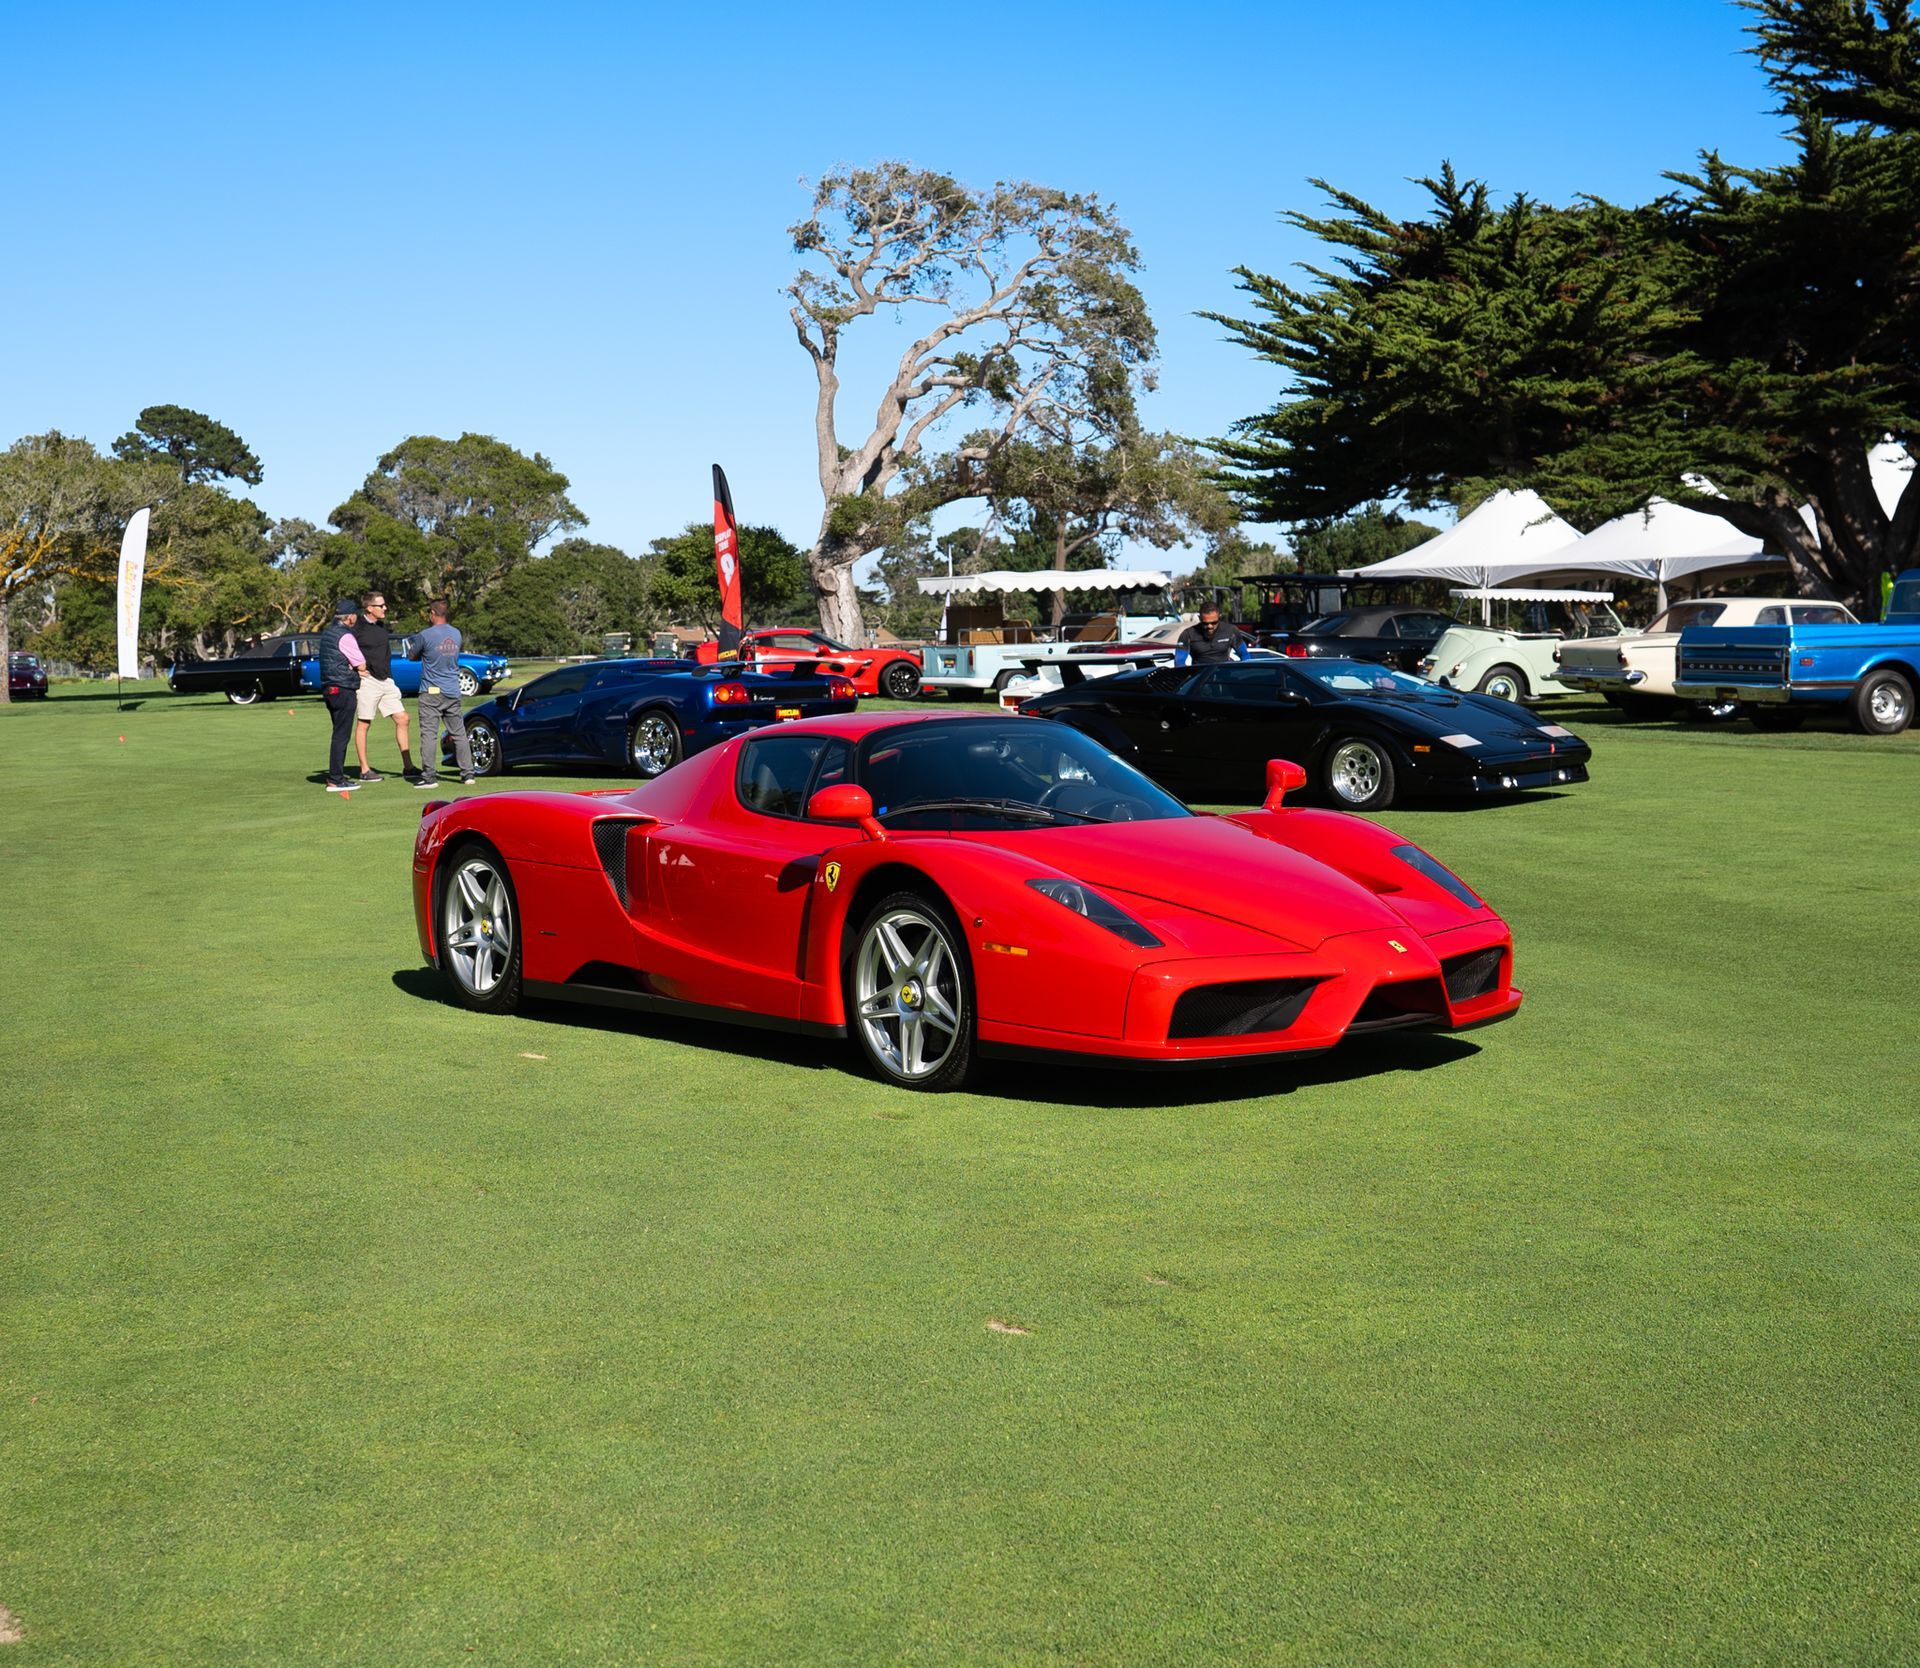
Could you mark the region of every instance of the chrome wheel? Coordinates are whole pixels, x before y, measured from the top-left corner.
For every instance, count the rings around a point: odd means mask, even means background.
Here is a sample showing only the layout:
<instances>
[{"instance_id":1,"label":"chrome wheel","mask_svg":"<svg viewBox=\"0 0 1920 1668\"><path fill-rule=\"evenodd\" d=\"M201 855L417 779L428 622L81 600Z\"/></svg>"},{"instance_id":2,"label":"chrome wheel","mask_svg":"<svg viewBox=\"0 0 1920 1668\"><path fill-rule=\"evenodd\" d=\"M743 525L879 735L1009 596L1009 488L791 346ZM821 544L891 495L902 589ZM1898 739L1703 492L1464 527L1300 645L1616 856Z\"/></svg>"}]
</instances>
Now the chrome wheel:
<instances>
[{"instance_id":1,"label":"chrome wheel","mask_svg":"<svg viewBox=\"0 0 1920 1668\"><path fill-rule=\"evenodd\" d=\"M257 703L262 697L262 687L256 682L245 685L230 687L225 691L226 698L232 704L242 706Z\"/></svg>"},{"instance_id":2,"label":"chrome wheel","mask_svg":"<svg viewBox=\"0 0 1920 1668\"><path fill-rule=\"evenodd\" d=\"M1524 698L1525 691L1519 675L1509 668L1501 667L1490 672L1479 684L1477 692L1502 700L1517 702Z\"/></svg>"},{"instance_id":3,"label":"chrome wheel","mask_svg":"<svg viewBox=\"0 0 1920 1668\"><path fill-rule=\"evenodd\" d=\"M441 951L444 965L462 991L475 998L491 997L506 976L513 958L514 942L513 908L504 877L490 858L472 857L460 863L445 888L442 915Z\"/></svg>"},{"instance_id":4,"label":"chrome wheel","mask_svg":"<svg viewBox=\"0 0 1920 1668\"><path fill-rule=\"evenodd\" d=\"M677 729L671 718L661 712L650 712L636 720L630 733L629 748L631 764L640 775L650 778L658 776L678 761L680 754L680 742Z\"/></svg>"},{"instance_id":5,"label":"chrome wheel","mask_svg":"<svg viewBox=\"0 0 1920 1668\"><path fill-rule=\"evenodd\" d=\"M479 775L493 775L500 768L500 748L497 734L489 723L482 721L469 726L468 737L475 773Z\"/></svg>"},{"instance_id":6,"label":"chrome wheel","mask_svg":"<svg viewBox=\"0 0 1920 1668\"><path fill-rule=\"evenodd\" d=\"M1905 684L1889 679L1878 684L1871 692L1869 707L1874 722L1889 731L1896 731L1904 728L1911 718L1911 702Z\"/></svg>"},{"instance_id":7,"label":"chrome wheel","mask_svg":"<svg viewBox=\"0 0 1920 1668\"><path fill-rule=\"evenodd\" d=\"M1381 756L1373 745L1360 741L1349 741L1340 746L1333 755L1329 765L1329 782L1335 794L1348 804L1359 805L1370 802L1379 793L1385 772Z\"/></svg>"},{"instance_id":8,"label":"chrome wheel","mask_svg":"<svg viewBox=\"0 0 1920 1668\"><path fill-rule=\"evenodd\" d=\"M890 908L870 922L857 951L854 970L855 1021L868 1052L887 1074L909 1084L932 1078L951 1060L962 1039L967 997L963 971L944 927L929 913L911 904Z\"/></svg>"},{"instance_id":9,"label":"chrome wheel","mask_svg":"<svg viewBox=\"0 0 1920 1668\"><path fill-rule=\"evenodd\" d=\"M479 692L480 686L478 676L472 669L462 666L458 672L458 690L463 697L471 697Z\"/></svg>"}]
</instances>

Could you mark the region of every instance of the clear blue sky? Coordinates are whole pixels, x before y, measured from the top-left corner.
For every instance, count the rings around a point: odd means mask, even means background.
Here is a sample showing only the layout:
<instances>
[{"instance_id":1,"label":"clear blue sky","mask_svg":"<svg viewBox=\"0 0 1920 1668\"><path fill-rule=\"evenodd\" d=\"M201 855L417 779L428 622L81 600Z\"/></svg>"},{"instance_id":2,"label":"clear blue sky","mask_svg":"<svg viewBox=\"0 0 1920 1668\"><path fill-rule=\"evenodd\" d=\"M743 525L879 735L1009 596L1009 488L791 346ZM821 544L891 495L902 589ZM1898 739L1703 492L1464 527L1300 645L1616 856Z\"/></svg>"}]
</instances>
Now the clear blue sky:
<instances>
[{"instance_id":1,"label":"clear blue sky","mask_svg":"<svg viewBox=\"0 0 1920 1668\"><path fill-rule=\"evenodd\" d=\"M1392 0L1224 5L1112 2L1018 7L651 5L6 8L0 26L7 246L0 268L0 441L54 427L108 444L147 403L184 403L235 426L264 460L263 507L320 521L408 433L488 432L557 463L597 536L629 549L708 512L708 463L726 464L741 515L809 543L820 508L810 458L811 378L780 297L810 177L895 155L980 183L1020 176L1114 200L1144 254L1143 287L1162 333L1162 385L1149 420L1204 437L1274 398L1274 379L1194 313L1234 305L1232 266L1278 269L1309 252L1277 219L1282 208L1315 206L1316 174L1398 210L1417 206L1408 180L1450 158L1461 172L1554 201L1585 192L1642 201L1703 145L1752 162L1784 149L1735 7L1720 0ZM845 436L872 410L857 381L842 399Z\"/></svg>"}]
</instances>

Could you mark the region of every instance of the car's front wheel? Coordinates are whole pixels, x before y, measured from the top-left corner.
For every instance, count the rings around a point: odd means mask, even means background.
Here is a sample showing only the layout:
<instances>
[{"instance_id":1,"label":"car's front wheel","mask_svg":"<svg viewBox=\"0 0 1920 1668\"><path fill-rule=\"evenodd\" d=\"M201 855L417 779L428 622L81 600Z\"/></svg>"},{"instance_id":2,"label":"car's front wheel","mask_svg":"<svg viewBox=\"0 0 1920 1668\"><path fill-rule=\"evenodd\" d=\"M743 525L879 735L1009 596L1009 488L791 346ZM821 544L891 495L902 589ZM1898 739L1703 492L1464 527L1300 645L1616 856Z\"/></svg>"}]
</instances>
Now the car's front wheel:
<instances>
[{"instance_id":1,"label":"car's front wheel","mask_svg":"<svg viewBox=\"0 0 1920 1668\"><path fill-rule=\"evenodd\" d=\"M470 698L479 693L482 686L476 673L470 668L463 666L458 670L458 686L460 694L464 697Z\"/></svg>"},{"instance_id":2,"label":"car's front wheel","mask_svg":"<svg viewBox=\"0 0 1920 1668\"><path fill-rule=\"evenodd\" d=\"M1915 691L1907 678L1889 667L1870 672L1858 682L1852 700L1852 715L1856 726L1865 733L1875 735L1893 735L1904 731L1912 721L1915 708Z\"/></svg>"},{"instance_id":3,"label":"car's front wheel","mask_svg":"<svg viewBox=\"0 0 1920 1668\"><path fill-rule=\"evenodd\" d=\"M1337 740L1328 750L1323 768L1324 785L1329 796L1340 809L1354 811L1381 811L1391 805L1395 789L1393 762L1381 744L1371 738L1349 737Z\"/></svg>"},{"instance_id":4,"label":"car's front wheel","mask_svg":"<svg viewBox=\"0 0 1920 1668\"><path fill-rule=\"evenodd\" d=\"M956 921L943 905L918 892L901 891L883 898L869 911L856 936L845 979L849 1027L867 1063L882 1080L903 1088L938 1091L959 1088L970 1074L974 1057L975 1019L973 982L966 948Z\"/></svg>"},{"instance_id":5,"label":"car's front wheel","mask_svg":"<svg viewBox=\"0 0 1920 1668\"><path fill-rule=\"evenodd\" d=\"M649 780L659 776L679 761L683 754L683 744L678 726L670 714L659 708L641 713L631 724L628 739L628 756L631 767L641 777Z\"/></svg>"},{"instance_id":6,"label":"car's front wheel","mask_svg":"<svg viewBox=\"0 0 1920 1668\"><path fill-rule=\"evenodd\" d=\"M1526 699L1528 691L1524 674L1514 667L1502 664L1491 668L1478 682L1475 692L1512 702L1518 702Z\"/></svg>"},{"instance_id":7,"label":"car's front wheel","mask_svg":"<svg viewBox=\"0 0 1920 1668\"><path fill-rule=\"evenodd\" d=\"M262 699L263 691L258 681L230 686L224 692L227 700L237 706L253 705Z\"/></svg>"},{"instance_id":8,"label":"car's front wheel","mask_svg":"<svg viewBox=\"0 0 1920 1668\"><path fill-rule=\"evenodd\" d=\"M469 842L442 860L437 944L439 968L454 1002L480 1012L505 1013L517 1006L521 992L521 930L515 894L506 864L490 847Z\"/></svg>"},{"instance_id":9,"label":"car's front wheel","mask_svg":"<svg viewBox=\"0 0 1920 1668\"><path fill-rule=\"evenodd\" d=\"M920 691L922 674L919 667L906 659L892 661L886 667L881 680L883 689L889 698L900 700L913 699Z\"/></svg>"},{"instance_id":10,"label":"car's front wheel","mask_svg":"<svg viewBox=\"0 0 1920 1668\"><path fill-rule=\"evenodd\" d=\"M469 745L475 773L481 776L492 776L501 774L505 767L504 752L498 732L490 721L483 719L471 719L467 723Z\"/></svg>"}]
</instances>

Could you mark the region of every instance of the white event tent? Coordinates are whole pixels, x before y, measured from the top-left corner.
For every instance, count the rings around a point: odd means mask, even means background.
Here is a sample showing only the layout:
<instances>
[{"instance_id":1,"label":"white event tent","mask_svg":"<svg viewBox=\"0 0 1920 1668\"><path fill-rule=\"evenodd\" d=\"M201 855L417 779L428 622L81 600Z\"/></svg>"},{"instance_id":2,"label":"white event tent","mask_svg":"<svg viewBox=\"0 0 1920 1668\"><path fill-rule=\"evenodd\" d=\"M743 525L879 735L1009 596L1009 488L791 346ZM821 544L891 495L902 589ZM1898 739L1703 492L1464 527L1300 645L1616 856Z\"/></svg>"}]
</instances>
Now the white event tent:
<instances>
[{"instance_id":1,"label":"white event tent","mask_svg":"<svg viewBox=\"0 0 1920 1668\"><path fill-rule=\"evenodd\" d=\"M1339 570L1343 577L1371 580L1441 580L1479 588L1528 572L1554 568L1556 554L1579 542L1580 535L1530 490L1496 492L1450 528L1406 552L1360 568Z\"/></svg>"},{"instance_id":2,"label":"white event tent","mask_svg":"<svg viewBox=\"0 0 1920 1668\"><path fill-rule=\"evenodd\" d=\"M1137 589L1164 589L1169 583L1169 574L1155 570L1084 569L1067 571L1047 570L999 571L920 578L916 582L922 594L945 595L980 593L1038 593L1062 589L1070 591L1113 591Z\"/></svg>"},{"instance_id":3,"label":"white event tent","mask_svg":"<svg viewBox=\"0 0 1920 1668\"><path fill-rule=\"evenodd\" d=\"M1654 583L1657 611L1667 606L1667 586L1672 580L1714 569L1784 565L1783 557L1766 555L1761 539L1742 533L1718 516L1656 498L1643 508L1615 518L1581 540L1577 548L1567 551L1567 571L1633 577Z\"/></svg>"}]
</instances>

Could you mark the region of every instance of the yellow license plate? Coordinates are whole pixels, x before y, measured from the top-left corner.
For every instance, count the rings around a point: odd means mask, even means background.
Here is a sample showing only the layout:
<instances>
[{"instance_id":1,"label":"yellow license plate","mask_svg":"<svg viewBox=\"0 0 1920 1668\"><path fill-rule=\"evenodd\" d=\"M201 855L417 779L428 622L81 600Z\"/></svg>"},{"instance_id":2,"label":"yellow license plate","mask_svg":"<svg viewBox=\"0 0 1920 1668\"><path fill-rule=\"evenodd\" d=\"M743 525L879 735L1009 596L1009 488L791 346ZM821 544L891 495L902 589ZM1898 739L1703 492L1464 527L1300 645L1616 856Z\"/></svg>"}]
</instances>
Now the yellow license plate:
<instances>
[{"instance_id":1,"label":"yellow license plate","mask_svg":"<svg viewBox=\"0 0 1920 1668\"><path fill-rule=\"evenodd\" d=\"M778 707L775 716L780 720L801 718L801 709L797 707Z\"/></svg>"}]
</instances>

